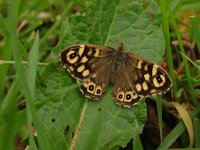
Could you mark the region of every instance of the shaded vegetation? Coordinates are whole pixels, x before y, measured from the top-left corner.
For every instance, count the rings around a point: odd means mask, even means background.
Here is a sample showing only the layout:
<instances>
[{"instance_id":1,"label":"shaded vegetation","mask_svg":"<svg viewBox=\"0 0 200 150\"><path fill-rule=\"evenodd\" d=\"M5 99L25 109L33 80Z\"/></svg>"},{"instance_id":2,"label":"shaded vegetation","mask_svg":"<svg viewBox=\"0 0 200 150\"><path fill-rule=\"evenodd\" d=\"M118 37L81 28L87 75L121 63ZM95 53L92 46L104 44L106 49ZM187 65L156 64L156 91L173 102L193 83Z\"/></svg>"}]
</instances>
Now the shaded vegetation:
<instances>
[{"instance_id":1,"label":"shaded vegetation","mask_svg":"<svg viewBox=\"0 0 200 150\"><path fill-rule=\"evenodd\" d=\"M199 59L200 45L199 12L200 4L199 0L175 0L171 1L163 0L90 0L86 1L78 0L71 1L39 0L32 1L26 0L15 0L11 1L0 1L0 117L0 149L24 149L28 146L32 149L147 149L192 148L200 148L200 125L199 116L200 112L199 101L200 97L199 93L200 83L199 77L200 67ZM101 100L97 102L89 100L81 95L76 82L59 64L58 55L61 50L69 45L81 43L88 43L118 47L122 41L126 49L158 64L168 71L173 81L172 90L161 96L156 96L145 99L132 109L122 108L114 104L111 94L112 87L110 86Z\"/></svg>"}]
</instances>

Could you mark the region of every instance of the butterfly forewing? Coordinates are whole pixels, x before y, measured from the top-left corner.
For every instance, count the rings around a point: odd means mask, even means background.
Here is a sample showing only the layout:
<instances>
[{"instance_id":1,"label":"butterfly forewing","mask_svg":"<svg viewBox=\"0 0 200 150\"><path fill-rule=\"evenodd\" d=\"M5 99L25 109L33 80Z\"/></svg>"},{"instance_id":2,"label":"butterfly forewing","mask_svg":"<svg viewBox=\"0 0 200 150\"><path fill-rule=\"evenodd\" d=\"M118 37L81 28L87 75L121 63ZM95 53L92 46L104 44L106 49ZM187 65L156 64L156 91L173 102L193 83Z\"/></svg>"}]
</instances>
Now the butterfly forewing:
<instances>
[{"instance_id":1,"label":"butterfly forewing","mask_svg":"<svg viewBox=\"0 0 200 150\"><path fill-rule=\"evenodd\" d=\"M106 58L112 54L113 49L112 49L108 47L98 46L100 47L90 44L86 45L82 44L78 45L74 45L67 48L63 50L60 54L60 61L61 63L75 79L79 80L83 80L87 78L93 74L96 70L95 70L92 68L97 66L92 65L96 62L102 61L103 58Z\"/></svg>"},{"instance_id":2,"label":"butterfly forewing","mask_svg":"<svg viewBox=\"0 0 200 150\"><path fill-rule=\"evenodd\" d=\"M133 74L130 70L130 73L132 73L132 76L137 76L137 79L134 78L133 83L135 91L141 96L148 96L156 94L161 94L167 92L171 87L172 83L171 79L165 70L156 64L153 63L149 61L144 60L144 59L132 54L133 53L129 53L127 54L128 58L128 64L130 64L132 69L133 71L134 69L134 73ZM136 61L131 61L134 59Z\"/></svg>"}]
</instances>

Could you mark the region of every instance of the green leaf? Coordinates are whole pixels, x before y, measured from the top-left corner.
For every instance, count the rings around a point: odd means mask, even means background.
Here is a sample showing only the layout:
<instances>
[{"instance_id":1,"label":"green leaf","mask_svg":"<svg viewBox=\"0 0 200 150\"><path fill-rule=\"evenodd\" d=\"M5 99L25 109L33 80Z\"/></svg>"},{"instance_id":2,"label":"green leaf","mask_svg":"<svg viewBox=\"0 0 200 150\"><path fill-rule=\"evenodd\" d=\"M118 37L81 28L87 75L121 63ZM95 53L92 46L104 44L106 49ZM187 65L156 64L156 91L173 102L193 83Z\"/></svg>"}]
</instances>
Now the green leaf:
<instances>
[{"instance_id":1,"label":"green leaf","mask_svg":"<svg viewBox=\"0 0 200 150\"><path fill-rule=\"evenodd\" d=\"M39 33L37 33L36 36L35 40L32 47L30 51L30 53L28 61L29 61L28 64L26 72L27 70L27 82L29 83L28 86L30 87L28 87L30 91L30 94L32 98L34 97L35 89L35 81L37 69L38 54L39 46ZM27 118L29 133L31 133L32 127L32 119L30 106L27 103ZM29 134L29 143L30 149L37 150L37 147L34 141L34 136L31 134Z\"/></svg>"},{"instance_id":2,"label":"green leaf","mask_svg":"<svg viewBox=\"0 0 200 150\"><path fill-rule=\"evenodd\" d=\"M108 87L107 91L100 101L93 101L83 97L77 87L78 85L72 77L59 65L55 63L49 65L38 83L37 96L37 103L40 108L38 112L45 127L46 132L51 144L54 149L65 149L69 148L74 149L112 149L120 146L125 147L128 142L134 137L142 132L143 127L146 120L146 107L143 99L140 104L131 109L122 108L114 104L111 94L112 88ZM127 51L128 50L134 52L144 57L149 60L154 60L154 62L160 62L164 53L164 41L161 26L160 12L157 3L153 0L148 0L144 1L140 0L126 0L122 1L116 0L89 0L84 10L72 16L66 21L64 22L61 33L61 39L58 46L54 50L52 55L55 61L58 62L58 54L61 50L63 48L72 44L85 43L90 43L104 45L108 45L114 47L118 47L122 41L123 42Z\"/></svg>"},{"instance_id":3,"label":"green leaf","mask_svg":"<svg viewBox=\"0 0 200 150\"><path fill-rule=\"evenodd\" d=\"M142 144L140 138L139 134L136 134L135 139L133 143L135 143L133 145L133 149L142 150L143 150Z\"/></svg>"},{"instance_id":4,"label":"green leaf","mask_svg":"<svg viewBox=\"0 0 200 150\"><path fill-rule=\"evenodd\" d=\"M65 70L59 68L51 65L48 70L51 70L51 73L49 72L44 76L45 80L44 79L45 85L41 86L39 91L37 92L39 97L39 102L45 99L49 101L40 108L39 113L42 118L43 122L46 126L46 133L50 133L48 135L52 145L55 149L59 147L68 148L73 145L77 149L97 149L98 147L102 149L110 149L116 146L120 146L125 147L126 145L134 135L134 133L141 133L143 127L146 120L146 109L143 101L132 109L124 109L114 104L113 99L111 95L111 88L108 89L105 96L99 101L88 100L82 96L76 85L75 81L68 75ZM73 139L73 143L71 138L76 136L77 140Z\"/></svg>"},{"instance_id":5,"label":"green leaf","mask_svg":"<svg viewBox=\"0 0 200 150\"><path fill-rule=\"evenodd\" d=\"M63 25L61 39L59 45L62 45L58 48L68 46L72 44L85 43L90 43L102 45L107 45L111 46L115 48L119 46L122 41L125 46L126 50L134 52L147 59L155 62L160 63L165 52L164 39L163 33L161 29L161 20L160 11L157 4L154 0L148 0L144 1L140 0L127 0L123 1L115 0L114 1L110 0L109 1L103 0L96 0L94 1L88 1L87 12L85 12L86 15L81 14L77 14L69 18L69 20L65 21ZM55 49L55 60L57 60L57 56L61 49Z\"/></svg>"}]
</instances>

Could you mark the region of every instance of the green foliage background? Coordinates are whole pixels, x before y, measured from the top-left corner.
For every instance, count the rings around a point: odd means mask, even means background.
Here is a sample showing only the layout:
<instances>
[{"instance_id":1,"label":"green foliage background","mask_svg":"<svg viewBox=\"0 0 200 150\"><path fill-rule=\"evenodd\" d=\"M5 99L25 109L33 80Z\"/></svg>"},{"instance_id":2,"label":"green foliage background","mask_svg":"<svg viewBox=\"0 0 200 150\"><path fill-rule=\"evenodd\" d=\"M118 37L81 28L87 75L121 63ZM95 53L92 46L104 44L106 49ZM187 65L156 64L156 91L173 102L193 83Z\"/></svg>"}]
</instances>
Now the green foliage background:
<instances>
[{"instance_id":1,"label":"green foliage background","mask_svg":"<svg viewBox=\"0 0 200 150\"><path fill-rule=\"evenodd\" d=\"M111 93L112 88L109 87L104 97L98 102L89 100L83 97L78 89L77 84L73 78L69 75L65 69L60 67L58 63L48 66L40 81L41 85L37 91L37 101L41 102L45 100L44 105L42 105L38 112L41 117L46 134L50 141L52 147L62 149L75 147L77 149L112 149L117 146L125 147L128 142L138 134L141 133L146 119L146 108L143 101L132 109L123 109L118 106L114 105ZM85 8L82 12L74 15L64 22L61 32L61 38L59 43L52 53L53 61L58 61L58 53L64 48L72 44L85 43L91 43L101 45L107 45L117 47L122 41L124 44L126 49L142 56L149 60L153 60L155 62L160 62L164 53L164 40L161 28L161 23L160 12L157 3L153 0L148 0L144 1L140 0L126 0L122 1L116 0L110 0L102 1L98 0L87 1ZM55 118L55 122L51 121Z\"/></svg>"},{"instance_id":2,"label":"green foliage background","mask_svg":"<svg viewBox=\"0 0 200 150\"><path fill-rule=\"evenodd\" d=\"M82 1L76 0L68 2L60 0L55 6L62 4L62 11L59 21L55 20L57 15L52 13L50 23L44 19L39 17L40 12L46 10L50 12L53 10L51 2L55 4L54 0L46 2L45 0L30 1L18 0L11 0L9 4L1 3L0 10L5 9L1 6L7 6L8 14L0 14L0 30L4 39L3 44L3 49L0 53L3 60L14 60L14 65L9 65L10 62L0 68L0 99L0 137L0 149L14 149L15 145L13 143L16 139L17 134L27 140L31 149L37 149L37 144L39 145L39 149L97 149L116 149L120 147L125 147L130 140L138 138L143 129L146 119L146 107L144 99L132 109L122 108L114 104L111 94L112 88L110 85L103 97L100 101L93 101L83 97L76 82L65 69L60 66L58 55L62 49L73 44L86 43L111 46L117 48L122 41L126 50L137 54L149 60L160 63L164 54L165 45L164 40L163 33L161 29L161 18L159 6L156 0L92 0ZM49 48L51 44L49 39L58 34L57 29L63 20L61 30L59 30L60 36L59 43L51 52L49 60ZM26 108L18 111L18 105L21 100L26 101ZM73 7L77 7L78 11L72 15L68 12ZM23 29L19 30L19 24L25 20L27 22ZM37 134L37 143L32 133L32 132L33 124ZM39 61L43 62L48 60L49 65L40 67ZM22 59L28 62L25 66L21 63ZM52 23L53 25L49 30L48 25ZM11 80L13 83L6 83ZM42 37L40 40L39 35Z\"/></svg>"},{"instance_id":3,"label":"green foliage background","mask_svg":"<svg viewBox=\"0 0 200 150\"><path fill-rule=\"evenodd\" d=\"M172 89L174 98L176 103L172 103L167 101L161 101L161 96L157 96L156 102L158 115L160 136L161 142L157 149L168 149L181 136L181 147L195 147L197 150L200 146L199 126L200 122L199 120L200 108L198 104L199 98L199 60L198 62L199 54L196 47L191 46L191 53L195 53L195 61L190 58L190 51L185 49L185 42L182 41L182 36L190 36L187 45L195 41L199 51L200 49L200 33L198 21L200 4L199 0L108 0L17 0L4 0L0 2L0 150L11 150L19 148L21 144L28 145L30 150L71 149L120 149L123 147L130 148L130 145L126 146L129 141L133 139L133 149L152 149L153 145L151 140L142 139L144 143L141 144L139 135L142 131L146 120L146 106L144 100L132 109L122 108L115 106L111 95L112 87L109 86L104 97L99 101L94 101L84 98L79 90L76 82L65 69L61 67L58 61L58 55L61 50L72 44L88 43L118 47L122 41L127 51L133 52L149 60L160 63L166 48L166 54L167 64L173 84ZM183 120L178 122L168 135L162 137L166 131L162 126L164 120L164 116L162 120L162 104L167 108L179 106L178 112ZM182 107L181 103L187 101L195 108L190 112ZM179 49L171 45L173 38L178 40ZM189 139L185 137L185 131L187 128ZM181 19L191 20L191 25ZM187 28L183 33L179 27ZM175 74L176 71L180 72L180 67L183 73ZM188 60L194 67L191 69ZM175 65L173 57L177 58ZM59 38L59 42L56 47L57 42Z\"/></svg>"}]
</instances>

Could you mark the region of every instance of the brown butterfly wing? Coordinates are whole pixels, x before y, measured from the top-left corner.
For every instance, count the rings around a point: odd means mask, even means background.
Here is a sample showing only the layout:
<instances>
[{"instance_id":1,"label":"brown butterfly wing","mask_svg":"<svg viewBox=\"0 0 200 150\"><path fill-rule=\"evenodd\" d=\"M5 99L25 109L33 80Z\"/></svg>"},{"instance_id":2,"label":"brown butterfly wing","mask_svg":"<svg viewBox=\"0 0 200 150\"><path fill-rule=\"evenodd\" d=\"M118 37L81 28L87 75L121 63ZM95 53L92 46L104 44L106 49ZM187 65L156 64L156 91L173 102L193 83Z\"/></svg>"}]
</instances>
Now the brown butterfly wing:
<instances>
[{"instance_id":1,"label":"brown butterfly wing","mask_svg":"<svg viewBox=\"0 0 200 150\"><path fill-rule=\"evenodd\" d=\"M105 92L107 86L110 80L109 75L105 76L109 71L109 67L111 64L112 53L114 52L114 49L104 46L98 46L90 44L85 45L81 44L79 45L75 45L67 48L60 53L60 59L61 63L68 71L73 77L79 81L82 81L82 84L80 88L84 96L93 99L99 99Z\"/></svg>"},{"instance_id":2,"label":"brown butterfly wing","mask_svg":"<svg viewBox=\"0 0 200 150\"><path fill-rule=\"evenodd\" d=\"M109 62L103 65L105 66L103 67L94 73L93 76L90 77L84 80L82 85L81 85L80 89L85 97L87 97L91 99L96 100L100 99L105 92L106 88L110 81L110 77L109 74L107 74L109 71ZM95 63L94 64L95 67L95 64L97 65L99 65Z\"/></svg>"},{"instance_id":3,"label":"brown butterfly wing","mask_svg":"<svg viewBox=\"0 0 200 150\"><path fill-rule=\"evenodd\" d=\"M81 81L91 76L98 70L94 70L96 66L93 66L93 64L97 65L96 61L98 64L102 65L101 62L103 63L107 63L103 60L107 60L114 50L113 48L102 46L98 46L91 44L83 45L85 44L81 44L79 45L74 45L67 48L63 50L60 54L60 61L64 68L66 68L71 75L76 79Z\"/></svg>"},{"instance_id":4,"label":"brown butterfly wing","mask_svg":"<svg viewBox=\"0 0 200 150\"><path fill-rule=\"evenodd\" d=\"M132 83L134 85L134 89L137 93L138 95L143 96L149 96L158 94L162 94L166 92L171 88L172 84L171 78L170 77L166 71L161 67L156 64L151 62L132 54L133 53L127 53L127 62L129 67L130 65L130 68L135 68L129 70L129 74L130 76L134 76Z\"/></svg>"},{"instance_id":5,"label":"brown butterfly wing","mask_svg":"<svg viewBox=\"0 0 200 150\"><path fill-rule=\"evenodd\" d=\"M134 80L134 76L130 76L130 70L129 72L130 66L127 66L127 61L125 60L119 67L119 72L117 74L116 81L113 83L114 85L113 89L112 94L114 98L115 104L116 104L120 105L124 107L128 107L130 108L136 105L142 98L142 97L138 95L133 84L132 84Z\"/></svg>"},{"instance_id":6,"label":"brown butterfly wing","mask_svg":"<svg viewBox=\"0 0 200 150\"><path fill-rule=\"evenodd\" d=\"M117 73L117 78L115 82L114 83L113 91L113 95L115 103L123 106L124 107L132 107L138 103L143 97L145 97L157 94L161 94L166 92L170 89L172 81L166 71L159 66L151 62L145 60L131 53L126 53L126 57L125 59L120 65L119 71Z\"/></svg>"}]
</instances>

